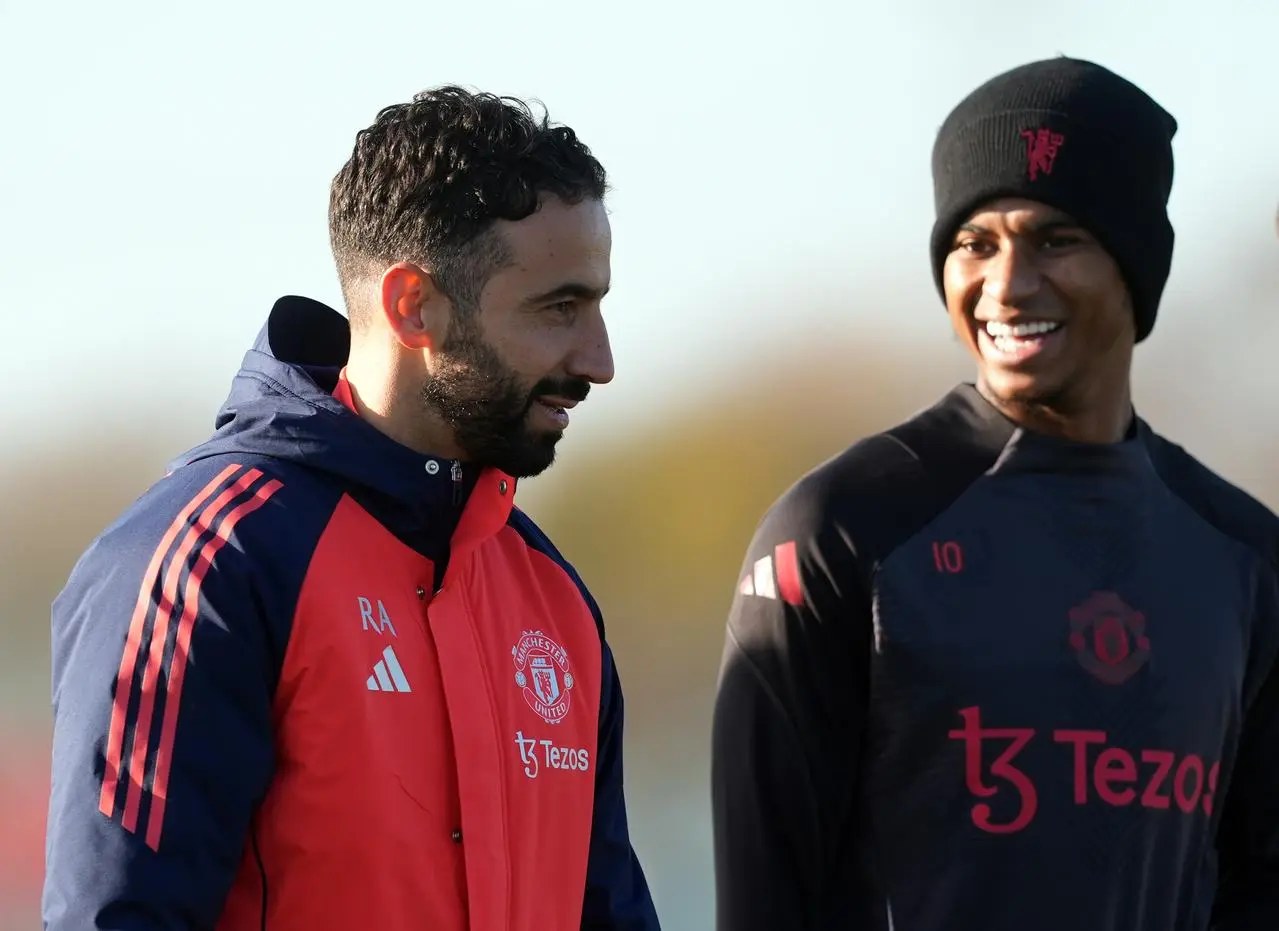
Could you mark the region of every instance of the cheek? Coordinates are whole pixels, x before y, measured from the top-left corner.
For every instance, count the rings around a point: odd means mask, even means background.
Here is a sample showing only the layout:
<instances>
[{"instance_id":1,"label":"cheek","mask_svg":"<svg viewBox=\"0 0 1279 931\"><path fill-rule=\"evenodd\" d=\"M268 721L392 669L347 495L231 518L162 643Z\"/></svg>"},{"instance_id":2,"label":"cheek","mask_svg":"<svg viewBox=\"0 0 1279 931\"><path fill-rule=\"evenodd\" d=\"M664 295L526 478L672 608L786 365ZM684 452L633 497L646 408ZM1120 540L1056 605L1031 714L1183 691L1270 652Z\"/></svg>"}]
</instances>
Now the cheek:
<instances>
[{"instance_id":1,"label":"cheek","mask_svg":"<svg viewBox=\"0 0 1279 931\"><path fill-rule=\"evenodd\" d=\"M554 328L534 326L513 328L493 343L505 367L520 380L531 384L555 372L559 368L564 354L563 339L554 332Z\"/></svg>"},{"instance_id":2,"label":"cheek","mask_svg":"<svg viewBox=\"0 0 1279 931\"><path fill-rule=\"evenodd\" d=\"M1064 296L1075 319L1088 321L1087 331L1091 334L1090 342L1099 347L1108 345L1136 330L1132 307L1124 281L1112 263L1095 260L1087 263L1081 262L1069 268L1063 268L1054 283L1059 293Z\"/></svg>"},{"instance_id":3,"label":"cheek","mask_svg":"<svg viewBox=\"0 0 1279 931\"><path fill-rule=\"evenodd\" d=\"M954 255L948 259L943 271L943 284L946 309L953 328L963 341L970 343L974 341L972 310L975 305L975 298L980 289L981 280Z\"/></svg>"},{"instance_id":4,"label":"cheek","mask_svg":"<svg viewBox=\"0 0 1279 931\"><path fill-rule=\"evenodd\" d=\"M1096 326L1098 349L1107 348L1135 339L1135 318L1131 305L1125 296L1104 295L1098 297Z\"/></svg>"}]
</instances>

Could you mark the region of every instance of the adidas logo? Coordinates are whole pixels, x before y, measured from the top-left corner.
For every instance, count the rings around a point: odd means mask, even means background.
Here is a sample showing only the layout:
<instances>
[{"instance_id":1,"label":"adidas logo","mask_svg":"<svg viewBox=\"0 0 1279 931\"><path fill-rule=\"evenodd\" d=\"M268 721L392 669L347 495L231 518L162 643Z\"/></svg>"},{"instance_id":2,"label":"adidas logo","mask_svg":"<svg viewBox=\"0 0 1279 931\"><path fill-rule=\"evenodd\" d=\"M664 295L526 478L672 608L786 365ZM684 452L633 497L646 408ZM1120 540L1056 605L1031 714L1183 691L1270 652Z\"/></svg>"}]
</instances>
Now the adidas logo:
<instances>
[{"instance_id":1,"label":"adidas logo","mask_svg":"<svg viewBox=\"0 0 1279 931\"><path fill-rule=\"evenodd\" d=\"M368 690L372 691L410 693L411 689L403 670L392 647L388 645L383 652L382 659L375 664L373 674L368 677L366 684Z\"/></svg>"},{"instance_id":2,"label":"adidas logo","mask_svg":"<svg viewBox=\"0 0 1279 931\"><path fill-rule=\"evenodd\" d=\"M795 541L788 541L776 546L773 552L755 561L752 568L740 581L738 591L744 595L782 601L793 606L799 606L805 603Z\"/></svg>"}]
</instances>

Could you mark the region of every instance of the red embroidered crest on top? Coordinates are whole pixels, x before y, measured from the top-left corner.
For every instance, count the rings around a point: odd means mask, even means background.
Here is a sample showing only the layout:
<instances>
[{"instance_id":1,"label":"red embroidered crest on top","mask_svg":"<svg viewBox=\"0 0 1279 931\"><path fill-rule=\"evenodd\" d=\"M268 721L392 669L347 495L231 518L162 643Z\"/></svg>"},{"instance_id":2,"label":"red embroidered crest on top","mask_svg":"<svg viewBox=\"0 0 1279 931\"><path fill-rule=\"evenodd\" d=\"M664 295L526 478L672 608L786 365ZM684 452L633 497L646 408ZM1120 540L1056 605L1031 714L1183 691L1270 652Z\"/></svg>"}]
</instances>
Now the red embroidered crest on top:
<instances>
[{"instance_id":1,"label":"red embroidered crest on top","mask_svg":"<svg viewBox=\"0 0 1279 931\"><path fill-rule=\"evenodd\" d=\"M1051 176L1058 151L1065 141L1064 134L1053 132L1045 127L1034 130L1022 130L1021 135L1027 142L1027 171L1030 181L1036 181L1040 174Z\"/></svg>"},{"instance_id":2,"label":"red embroidered crest on top","mask_svg":"<svg viewBox=\"0 0 1279 931\"><path fill-rule=\"evenodd\" d=\"M1069 642L1083 667L1105 684L1121 685L1132 677L1150 658L1151 642L1147 633L1145 616L1127 605L1120 596L1112 592L1095 592L1082 604L1069 610L1070 626Z\"/></svg>"}]
</instances>

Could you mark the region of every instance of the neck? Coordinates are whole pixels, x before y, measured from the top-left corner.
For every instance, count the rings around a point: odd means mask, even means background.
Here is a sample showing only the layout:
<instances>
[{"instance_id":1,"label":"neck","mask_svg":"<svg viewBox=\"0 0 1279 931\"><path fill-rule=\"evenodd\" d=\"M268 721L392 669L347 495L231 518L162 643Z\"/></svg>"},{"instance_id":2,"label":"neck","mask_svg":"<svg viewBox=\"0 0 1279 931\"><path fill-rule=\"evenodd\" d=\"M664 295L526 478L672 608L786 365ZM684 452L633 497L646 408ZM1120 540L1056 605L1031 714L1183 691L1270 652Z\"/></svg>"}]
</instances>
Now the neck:
<instances>
[{"instance_id":1,"label":"neck","mask_svg":"<svg viewBox=\"0 0 1279 931\"><path fill-rule=\"evenodd\" d=\"M421 454L441 459L463 459L463 455L453 438L452 431L425 404L420 394L421 377L401 353L380 351L366 345L357 346L353 344L346 368L346 376L356 410L361 417L381 432L400 444Z\"/></svg>"},{"instance_id":2,"label":"neck","mask_svg":"<svg viewBox=\"0 0 1279 931\"><path fill-rule=\"evenodd\" d=\"M1004 415L1023 429L1081 443L1098 444L1110 444L1119 442L1126 436L1134 418L1130 387L1124 382L1121 390L1111 394L1104 400L1092 399L1091 403L1076 405L1061 404L1054 401L1040 402L1021 402L997 397L982 380L976 385L981 394Z\"/></svg>"}]
</instances>

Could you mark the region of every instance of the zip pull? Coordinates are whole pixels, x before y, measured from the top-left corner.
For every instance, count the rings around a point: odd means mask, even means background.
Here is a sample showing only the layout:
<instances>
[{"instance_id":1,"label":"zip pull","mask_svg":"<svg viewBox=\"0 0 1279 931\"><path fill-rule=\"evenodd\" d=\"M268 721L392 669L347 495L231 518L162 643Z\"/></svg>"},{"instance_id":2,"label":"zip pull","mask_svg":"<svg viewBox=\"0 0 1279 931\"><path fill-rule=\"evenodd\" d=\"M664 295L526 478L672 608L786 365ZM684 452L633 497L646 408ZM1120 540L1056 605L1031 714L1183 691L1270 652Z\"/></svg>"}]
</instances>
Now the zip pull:
<instances>
[{"instance_id":1,"label":"zip pull","mask_svg":"<svg viewBox=\"0 0 1279 931\"><path fill-rule=\"evenodd\" d=\"M456 505L461 503L463 488L463 470L460 461L454 460L451 466L451 476L453 484L453 503Z\"/></svg>"}]
</instances>

